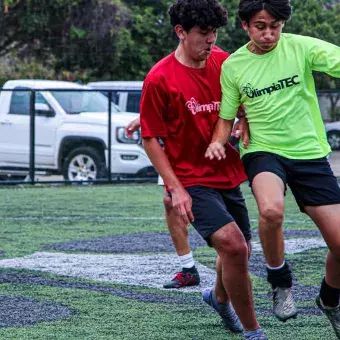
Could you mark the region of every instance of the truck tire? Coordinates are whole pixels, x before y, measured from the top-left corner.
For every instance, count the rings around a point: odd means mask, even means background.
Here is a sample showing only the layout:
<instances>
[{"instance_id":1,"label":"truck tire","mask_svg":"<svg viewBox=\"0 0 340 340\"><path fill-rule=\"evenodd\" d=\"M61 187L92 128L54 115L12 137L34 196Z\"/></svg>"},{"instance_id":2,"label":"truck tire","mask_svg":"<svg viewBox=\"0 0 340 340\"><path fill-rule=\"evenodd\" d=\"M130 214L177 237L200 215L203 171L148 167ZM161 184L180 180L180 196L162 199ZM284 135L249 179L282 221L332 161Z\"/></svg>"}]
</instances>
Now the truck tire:
<instances>
[{"instance_id":1,"label":"truck tire","mask_svg":"<svg viewBox=\"0 0 340 340\"><path fill-rule=\"evenodd\" d=\"M18 180L23 181L27 178L27 175L23 176L25 175L20 176L22 175L0 175L0 181L9 181L13 180L20 181Z\"/></svg>"},{"instance_id":2,"label":"truck tire","mask_svg":"<svg viewBox=\"0 0 340 340\"><path fill-rule=\"evenodd\" d=\"M335 130L332 130L327 132L327 139L330 146L332 150L340 150L340 132Z\"/></svg>"},{"instance_id":3,"label":"truck tire","mask_svg":"<svg viewBox=\"0 0 340 340\"><path fill-rule=\"evenodd\" d=\"M63 168L63 175L66 180L77 181L91 181L102 178L106 178L107 174L105 162L99 151L92 147L78 147L70 152L67 156L64 163Z\"/></svg>"}]
</instances>

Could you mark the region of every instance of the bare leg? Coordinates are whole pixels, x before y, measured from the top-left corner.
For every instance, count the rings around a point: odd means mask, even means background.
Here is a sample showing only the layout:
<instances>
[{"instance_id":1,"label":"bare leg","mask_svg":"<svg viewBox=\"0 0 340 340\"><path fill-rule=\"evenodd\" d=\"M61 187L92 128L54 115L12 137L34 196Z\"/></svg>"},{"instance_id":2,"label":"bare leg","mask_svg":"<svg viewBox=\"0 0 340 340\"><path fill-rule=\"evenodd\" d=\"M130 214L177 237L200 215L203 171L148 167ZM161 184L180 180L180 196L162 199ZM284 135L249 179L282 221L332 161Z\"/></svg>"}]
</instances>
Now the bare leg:
<instances>
[{"instance_id":1,"label":"bare leg","mask_svg":"<svg viewBox=\"0 0 340 340\"><path fill-rule=\"evenodd\" d=\"M248 271L248 248L243 236L236 223L232 222L220 229L212 235L211 239L212 243L220 258L222 269L222 280L225 290L228 291L229 296L237 314L245 330L253 330L259 328L255 315L252 292L251 283Z\"/></svg>"},{"instance_id":2,"label":"bare leg","mask_svg":"<svg viewBox=\"0 0 340 340\"><path fill-rule=\"evenodd\" d=\"M329 249L326 260L326 282L332 287L340 289L340 204L333 205L314 207L305 207L306 214L308 214L318 227Z\"/></svg>"},{"instance_id":3,"label":"bare leg","mask_svg":"<svg viewBox=\"0 0 340 340\"><path fill-rule=\"evenodd\" d=\"M167 194L165 190L163 201L164 201L165 212L167 224L172 240L177 252L178 256L182 256L190 253L191 251L188 239L188 231L187 227L184 223L180 215L178 215L172 205L171 198Z\"/></svg>"},{"instance_id":4,"label":"bare leg","mask_svg":"<svg viewBox=\"0 0 340 340\"><path fill-rule=\"evenodd\" d=\"M220 303L226 303L230 300L228 294L225 289L223 284L222 275L222 265L221 260L219 256L217 256L216 263L216 271L217 275L215 285L215 292L217 300ZM248 260L249 260L251 253L251 241L247 241L248 253Z\"/></svg>"},{"instance_id":5,"label":"bare leg","mask_svg":"<svg viewBox=\"0 0 340 340\"><path fill-rule=\"evenodd\" d=\"M271 285L273 289L273 314L281 321L285 321L296 316L298 312L295 306L291 288L292 286L292 276L288 264L284 263L284 239L282 226L284 215L284 182L276 175L269 172L264 172L255 176L252 185L253 192L259 209L259 232L262 245L267 264L268 281Z\"/></svg>"},{"instance_id":6,"label":"bare leg","mask_svg":"<svg viewBox=\"0 0 340 340\"><path fill-rule=\"evenodd\" d=\"M216 271L217 275L215 285L215 291L216 297L219 303L225 303L229 301L229 297L224 287L222 277L222 263L220 258L218 255L216 262Z\"/></svg>"},{"instance_id":7,"label":"bare leg","mask_svg":"<svg viewBox=\"0 0 340 340\"><path fill-rule=\"evenodd\" d=\"M252 184L252 188L259 210L259 233L267 264L271 267L280 267L284 261L284 240L282 227L284 214L284 185L281 179L273 173L268 172L264 172L257 175L254 179Z\"/></svg>"},{"instance_id":8,"label":"bare leg","mask_svg":"<svg viewBox=\"0 0 340 340\"><path fill-rule=\"evenodd\" d=\"M184 223L182 218L177 213L173 207L171 198L170 198L165 190L163 202L164 201L165 212L167 223L168 228L174 245L178 256L181 263L182 268L181 272L176 273L175 277L170 281L166 282L162 287L169 289L175 288L179 288L189 286L199 285L200 281L199 274L195 266L194 260L191 251L189 243L188 234L188 226Z\"/></svg>"},{"instance_id":9,"label":"bare leg","mask_svg":"<svg viewBox=\"0 0 340 340\"><path fill-rule=\"evenodd\" d=\"M339 305L340 291L340 222L340 204L335 205L312 207L305 207L305 211L312 219L318 227L329 249L326 260L326 272L325 279L322 283L319 296L316 300L318 306L329 319L338 339L340 339L340 309Z\"/></svg>"}]
</instances>

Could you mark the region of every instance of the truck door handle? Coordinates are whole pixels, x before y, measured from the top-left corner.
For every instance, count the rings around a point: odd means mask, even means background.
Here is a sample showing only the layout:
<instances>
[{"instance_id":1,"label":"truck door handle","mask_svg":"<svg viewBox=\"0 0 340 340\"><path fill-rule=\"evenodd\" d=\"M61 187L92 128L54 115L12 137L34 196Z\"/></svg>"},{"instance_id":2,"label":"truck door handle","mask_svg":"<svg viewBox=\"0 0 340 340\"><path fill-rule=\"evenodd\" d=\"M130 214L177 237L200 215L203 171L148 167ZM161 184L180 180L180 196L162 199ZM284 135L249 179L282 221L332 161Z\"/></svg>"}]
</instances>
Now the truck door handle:
<instances>
[{"instance_id":1,"label":"truck door handle","mask_svg":"<svg viewBox=\"0 0 340 340\"><path fill-rule=\"evenodd\" d=\"M1 120L0 125L7 126L13 125L13 123L9 121L2 121Z\"/></svg>"}]
</instances>

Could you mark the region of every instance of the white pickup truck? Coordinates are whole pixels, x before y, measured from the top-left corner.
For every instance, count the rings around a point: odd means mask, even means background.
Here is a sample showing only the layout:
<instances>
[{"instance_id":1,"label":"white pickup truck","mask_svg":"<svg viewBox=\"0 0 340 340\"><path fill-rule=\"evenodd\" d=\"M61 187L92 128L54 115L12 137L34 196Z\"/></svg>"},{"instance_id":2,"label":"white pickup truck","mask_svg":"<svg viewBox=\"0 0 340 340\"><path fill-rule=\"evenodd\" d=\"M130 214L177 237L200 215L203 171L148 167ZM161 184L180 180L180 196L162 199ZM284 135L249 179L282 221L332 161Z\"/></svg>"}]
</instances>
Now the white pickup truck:
<instances>
[{"instance_id":1,"label":"white pickup truck","mask_svg":"<svg viewBox=\"0 0 340 340\"><path fill-rule=\"evenodd\" d=\"M70 82L35 80L10 80L4 84L3 89L12 91L1 91L0 98L0 177L9 174L15 178L22 179L27 176L30 164L30 101L32 89L36 89L35 96L35 171L62 174L65 179L80 181L99 179L107 177L108 161L108 99L100 92L83 91L91 88ZM134 133L133 139L128 139L124 132L124 128L137 114L122 112L112 103L111 164L111 174L142 177L155 175L154 169L142 146L139 132Z\"/></svg>"}]
</instances>

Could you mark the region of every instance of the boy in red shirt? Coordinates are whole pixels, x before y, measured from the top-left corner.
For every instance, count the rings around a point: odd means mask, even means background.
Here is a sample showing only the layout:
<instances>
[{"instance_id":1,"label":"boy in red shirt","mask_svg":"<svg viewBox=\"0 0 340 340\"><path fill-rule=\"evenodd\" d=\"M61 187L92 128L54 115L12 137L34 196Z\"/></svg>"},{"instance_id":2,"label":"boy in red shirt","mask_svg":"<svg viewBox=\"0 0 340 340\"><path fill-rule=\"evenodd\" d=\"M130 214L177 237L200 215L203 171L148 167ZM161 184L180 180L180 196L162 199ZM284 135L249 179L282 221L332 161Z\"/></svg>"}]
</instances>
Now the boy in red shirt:
<instances>
[{"instance_id":1,"label":"boy in red shirt","mask_svg":"<svg viewBox=\"0 0 340 340\"><path fill-rule=\"evenodd\" d=\"M217 0L179 0L170 7L169 13L171 22L180 41L176 50L156 64L149 72L144 82L141 101L141 128L144 147L151 161L163 179L174 209L186 225L191 222L197 231L218 253L216 288L203 291L203 299L219 313L227 327L235 332L242 332L241 322L244 328L245 339L260 340L267 339L260 328L255 316L251 286L248 270L248 249L246 239L241 230L249 231L249 222L248 213L239 186L246 178L238 153L231 145L227 147L228 160L212 162L205 158L205 151L211 139L213 129L219 114L221 95L221 90L219 82L221 65L229 55L214 46L217 36L217 28L227 24L227 12ZM164 141L164 149L159 145L158 138ZM234 314L233 305L239 318Z\"/></svg>"}]
</instances>

